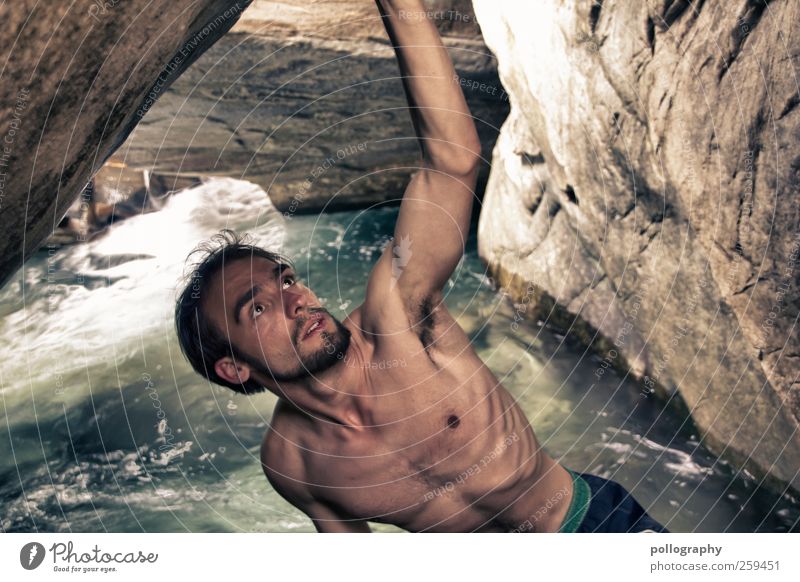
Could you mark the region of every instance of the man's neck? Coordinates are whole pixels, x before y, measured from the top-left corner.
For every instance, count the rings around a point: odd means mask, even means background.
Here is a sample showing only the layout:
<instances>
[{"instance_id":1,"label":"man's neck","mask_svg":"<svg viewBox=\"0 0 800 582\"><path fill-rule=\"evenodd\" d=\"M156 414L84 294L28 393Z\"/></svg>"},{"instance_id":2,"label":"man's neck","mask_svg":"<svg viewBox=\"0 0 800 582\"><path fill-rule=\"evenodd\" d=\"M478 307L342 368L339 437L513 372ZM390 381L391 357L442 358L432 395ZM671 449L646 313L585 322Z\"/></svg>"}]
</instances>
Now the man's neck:
<instances>
[{"instance_id":1,"label":"man's neck","mask_svg":"<svg viewBox=\"0 0 800 582\"><path fill-rule=\"evenodd\" d=\"M351 332L351 340L344 357L325 371L291 382L281 382L274 392L281 398L315 422L337 423L350 428L360 429L369 424L372 390L368 372L371 347L366 341L357 326L346 320L344 324Z\"/></svg>"}]
</instances>

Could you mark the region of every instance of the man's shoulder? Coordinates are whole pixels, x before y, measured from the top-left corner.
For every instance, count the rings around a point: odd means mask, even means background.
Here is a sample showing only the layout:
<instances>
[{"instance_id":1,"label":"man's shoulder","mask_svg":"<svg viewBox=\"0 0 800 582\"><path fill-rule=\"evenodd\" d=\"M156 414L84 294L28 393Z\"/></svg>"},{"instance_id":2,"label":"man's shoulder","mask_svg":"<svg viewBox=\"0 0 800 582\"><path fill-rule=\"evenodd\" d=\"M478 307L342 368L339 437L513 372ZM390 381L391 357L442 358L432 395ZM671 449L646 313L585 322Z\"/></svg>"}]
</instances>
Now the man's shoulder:
<instances>
[{"instance_id":1,"label":"man's shoulder","mask_svg":"<svg viewBox=\"0 0 800 582\"><path fill-rule=\"evenodd\" d=\"M300 433L298 424L302 422L302 415L291 406L279 400L272 417L269 428L265 433L261 443L260 456L262 468L268 480L278 493L292 503L310 499L310 494L306 483L302 450L302 443L298 440Z\"/></svg>"},{"instance_id":2,"label":"man's shoulder","mask_svg":"<svg viewBox=\"0 0 800 582\"><path fill-rule=\"evenodd\" d=\"M297 439L301 431L299 424L303 421L302 414L291 403L279 398L276 404L267 430L262 438L261 449L261 458L277 462L281 458L289 458L293 455L299 455Z\"/></svg>"}]
</instances>

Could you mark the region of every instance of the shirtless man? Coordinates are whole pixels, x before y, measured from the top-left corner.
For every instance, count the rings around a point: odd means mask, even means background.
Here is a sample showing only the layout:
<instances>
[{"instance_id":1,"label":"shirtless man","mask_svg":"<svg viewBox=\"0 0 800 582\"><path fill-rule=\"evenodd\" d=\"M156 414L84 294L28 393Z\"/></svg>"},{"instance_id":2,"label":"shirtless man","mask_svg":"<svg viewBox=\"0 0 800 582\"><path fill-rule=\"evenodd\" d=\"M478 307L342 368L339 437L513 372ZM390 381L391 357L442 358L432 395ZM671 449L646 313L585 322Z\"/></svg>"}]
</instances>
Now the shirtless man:
<instances>
[{"instance_id":1,"label":"shirtless man","mask_svg":"<svg viewBox=\"0 0 800 582\"><path fill-rule=\"evenodd\" d=\"M398 59L422 155L419 169L408 185L399 211L393 244L388 245L370 273L364 302L340 323L298 279L288 259L246 243L229 231L218 237L221 246L208 252L176 304L176 325L182 349L196 370L211 380L246 394L270 389L279 399L260 451L266 477L280 495L308 515L320 532L370 532L368 521L390 523L410 531L637 531L660 528L617 483L565 470L541 448L522 410L473 350L470 341L443 303L443 288L464 253L480 156L480 142L451 62L421 0L380 0L376 1ZM411 243L407 264L393 270L394 246L405 240Z\"/></svg>"}]
</instances>

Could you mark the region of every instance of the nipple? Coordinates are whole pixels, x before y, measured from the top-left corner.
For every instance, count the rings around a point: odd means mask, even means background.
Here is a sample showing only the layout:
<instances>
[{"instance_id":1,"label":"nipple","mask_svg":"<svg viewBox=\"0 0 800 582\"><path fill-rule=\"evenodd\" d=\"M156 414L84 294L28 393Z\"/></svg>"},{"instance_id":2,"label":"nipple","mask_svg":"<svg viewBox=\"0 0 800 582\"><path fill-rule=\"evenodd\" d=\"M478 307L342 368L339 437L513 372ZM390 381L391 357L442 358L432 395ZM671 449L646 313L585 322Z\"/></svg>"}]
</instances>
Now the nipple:
<instances>
[{"instance_id":1,"label":"nipple","mask_svg":"<svg viewBox=\"0 0 800 582\"><path fill-rule=\"evenodd\" d=\"M453 429L454 429L459 425L460 421L457 415L450 415L447 419L447 427Z\"/></svg>"}]
</instances>

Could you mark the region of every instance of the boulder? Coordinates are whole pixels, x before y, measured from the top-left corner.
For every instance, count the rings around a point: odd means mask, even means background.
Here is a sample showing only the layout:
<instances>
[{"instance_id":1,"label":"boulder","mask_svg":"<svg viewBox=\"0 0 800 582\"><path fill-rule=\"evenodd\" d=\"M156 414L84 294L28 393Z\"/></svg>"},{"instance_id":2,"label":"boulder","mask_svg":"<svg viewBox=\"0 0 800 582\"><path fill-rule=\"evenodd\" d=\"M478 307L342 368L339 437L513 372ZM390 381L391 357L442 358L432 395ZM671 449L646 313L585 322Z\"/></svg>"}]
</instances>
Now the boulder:
<instances>
[{"instance_id":1,"label":"boulder","mask_svg":"<svg viewBox=\"0 0 800 582\"><path fill-rule=\"evenodd\" d=\"M496 145L479 227L479 251L499 281L536 308L531 315L555 322L592 344L599 354L597 378L611 365L642 380L642 398L655 394L684 401L708 447L781 489L788 485L800 491L800 334L798 330L800 261L800 97L798 93L800 4L791 0L615 1L542 0L524 3L507 0L474 0L474 9L485 40L498 59L501 80L510 97L511 111Z\"/></svg>"},{"instance_id":2,"label":"boulder","mask_svg":"<svg viewBox=\"0 0 800 582\"><path fill-rule=\"evenodd\" d=\"M0 241L0 285L5 281L22 263L51 234L96 171L120 145L157 99L190 64L234 24L250 1L202 0L186 5L165 0L143 1L96 0L77 4L59 3L4 3L0 11L4 32L0 40L0 54L5 65L0 75L0 229L5 234Z\"/></svg>"}]
</instances>

